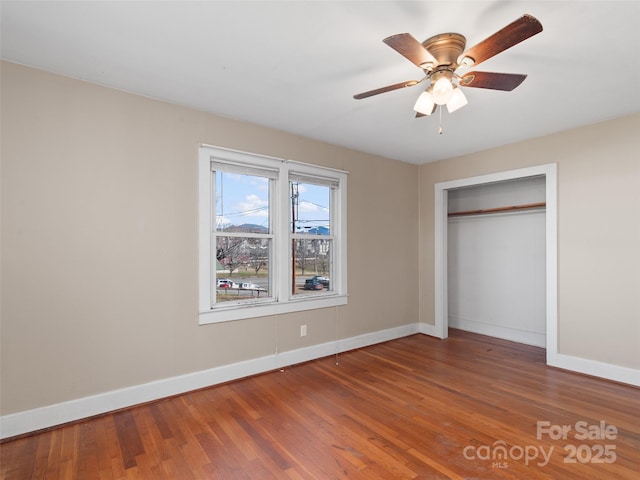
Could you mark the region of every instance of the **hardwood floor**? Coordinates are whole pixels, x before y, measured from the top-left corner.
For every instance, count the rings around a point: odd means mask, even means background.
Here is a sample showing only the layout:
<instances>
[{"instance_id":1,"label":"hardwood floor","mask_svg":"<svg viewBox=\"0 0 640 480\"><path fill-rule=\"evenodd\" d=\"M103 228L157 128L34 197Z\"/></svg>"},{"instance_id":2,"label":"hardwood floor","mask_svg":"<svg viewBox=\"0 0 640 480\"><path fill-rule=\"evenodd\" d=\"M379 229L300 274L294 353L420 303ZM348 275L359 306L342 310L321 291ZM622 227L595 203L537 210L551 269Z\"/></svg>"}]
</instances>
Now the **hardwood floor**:
<instances>
[{"instance_id":1,"label":"hardwood floor","mask_svg":"<svg viewBox=\"0 0 640 480\"><path fill-rule=\"evenodd\" d=\"M542 349L453 330L445 341L420 334L341 354L338 366L334 356L152 403L3 443L1 447L1 479L21 479L332 479L637 479L640 471L640 389L546 367ZM566 438L551 438L567 425Z\"/></svg>"}]
</instances>

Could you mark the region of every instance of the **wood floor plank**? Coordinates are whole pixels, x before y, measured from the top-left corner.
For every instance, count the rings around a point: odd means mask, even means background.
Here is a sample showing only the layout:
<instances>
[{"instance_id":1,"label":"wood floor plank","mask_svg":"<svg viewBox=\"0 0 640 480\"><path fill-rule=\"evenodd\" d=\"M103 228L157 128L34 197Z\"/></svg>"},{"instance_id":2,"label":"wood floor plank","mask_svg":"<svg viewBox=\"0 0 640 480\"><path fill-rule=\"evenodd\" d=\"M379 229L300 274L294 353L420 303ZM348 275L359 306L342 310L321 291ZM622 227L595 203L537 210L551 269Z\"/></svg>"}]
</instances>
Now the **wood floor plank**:
<instances>
[{"instance_id":1,"label":"wood floor plank","mask_svg":"<svg viewBox=\"0 0 640 480\"><path fill-rule=\"evenodd\" d=\"M144 453L144 450L137 425L135 419L132 409L114 413L113 417L115 425L122 458L125 470L136 466L136 456Z\"/></svg>"},{"instance_id":2,"label":"wood floor plank","mask_svg":"<svg viewBox=\"0 0 640 480\"><path fill-rule=\"evenodd\" d=\"M640 470L640 388L546 367L543 349L453 330L447 340L415 335L340 354L338 360L333 356L170 398L9 441L0 444L0 479L5 480L50 479L283 479L458 479L506 480L511 479L607 479L637 480ZM618 430L612 438L577 438L579 425L597 429L602 421ZM537 431L541 421L551 428L569 427L565 438L552 438L548 430Z\"/></svg>"}]
</instances>

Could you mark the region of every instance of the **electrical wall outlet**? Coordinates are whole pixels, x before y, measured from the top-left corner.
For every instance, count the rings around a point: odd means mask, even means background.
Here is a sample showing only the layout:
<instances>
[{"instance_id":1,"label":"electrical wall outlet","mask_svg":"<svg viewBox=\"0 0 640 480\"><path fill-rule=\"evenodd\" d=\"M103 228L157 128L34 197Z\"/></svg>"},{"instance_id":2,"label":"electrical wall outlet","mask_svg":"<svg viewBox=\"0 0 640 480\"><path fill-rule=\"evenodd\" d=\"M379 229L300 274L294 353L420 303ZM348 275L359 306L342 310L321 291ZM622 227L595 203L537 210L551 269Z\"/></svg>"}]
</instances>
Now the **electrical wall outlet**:
<instances>
[{"instance_id":1,"label":"electrical wall outlet","mask_svg":"<svg viewBox=\"0 0 640 480\"><path fill-rule=\"evenodd\" d=\"M307 335L307 325L305 324L306 325L301 325L300 330L300 336L303 337Z\"/></svg>"}]
</instances>

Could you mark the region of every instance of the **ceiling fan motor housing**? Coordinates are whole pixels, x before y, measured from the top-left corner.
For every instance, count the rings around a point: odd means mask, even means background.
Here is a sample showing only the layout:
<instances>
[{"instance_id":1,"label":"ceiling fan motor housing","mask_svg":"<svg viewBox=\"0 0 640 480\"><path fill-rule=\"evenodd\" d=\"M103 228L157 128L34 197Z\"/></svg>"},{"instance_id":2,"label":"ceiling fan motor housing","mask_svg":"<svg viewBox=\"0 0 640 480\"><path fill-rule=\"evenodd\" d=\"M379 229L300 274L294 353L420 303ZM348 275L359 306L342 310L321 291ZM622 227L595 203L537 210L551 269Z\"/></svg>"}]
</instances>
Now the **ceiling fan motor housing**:
<instances>
[{"instance_id":1,"label":"ceiling fan motor housing","mask_svg":"<svg viewBox=\"0 0 640 480\"><path fill-rule=\"evenodd\" d=\"M457 60L464 51L466 44L466 39L463 35L456 33L444 33L429 38L422 43L423 47L437 60L438 64L432 67L446 66L453 71L459 66Z\"/></svg>"}]
</instances>

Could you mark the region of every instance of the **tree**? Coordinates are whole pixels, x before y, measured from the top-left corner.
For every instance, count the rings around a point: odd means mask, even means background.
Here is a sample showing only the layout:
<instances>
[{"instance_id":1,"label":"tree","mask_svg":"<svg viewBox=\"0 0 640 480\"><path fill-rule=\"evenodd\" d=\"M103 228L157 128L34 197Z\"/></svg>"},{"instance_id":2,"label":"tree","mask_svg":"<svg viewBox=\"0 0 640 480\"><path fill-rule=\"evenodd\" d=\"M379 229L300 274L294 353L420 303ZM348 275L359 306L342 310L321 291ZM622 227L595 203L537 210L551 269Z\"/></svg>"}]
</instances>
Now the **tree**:
<instances>
[{"instance_id":1,"label":"tree","mask_svg":"<svg viewBox=\"0 0 640 480\"><path fill-rule=\"evenodd\" d=\"M240 264L242 249L245 240L244 238L230 237L218 237L218 240L216 254L217 260L228 269L230 274L237 269Z\"/></svg>"},{"instance_id":2,"label":"tree","mask_svg":"<svg viewBox=\"0 0 640 480\"><path fill-rule=\"evenodd\" d=\"M302 275L304 275L305 271L308 267L310 262L313 258L308 255L308 240L296 240L296 245L295 254L296 264Z\"/></svg>"},{"instance_id":3,"label":"tree","mask_svg":"<svg viewBox=\"0 0 640 480\"><path fill-rule=\"evenodd\" d=\"M330 241L319 239L315 240L316 262L316 271L324 275L329 272L330 246L331 245Z\"/></svg>"},{"instance_id":4,"label":"tree","mask_svg":"<svg viewBox=\"0 0 640 480\"><path fill-rule=\"evenodd\" d=\"M249 251L249 264L256 274L257 275L259 271L262 267L266 266L268 261L268 245L263 245L262 240L258 239L247 239Z\"/></svg>"}]
</instances>

